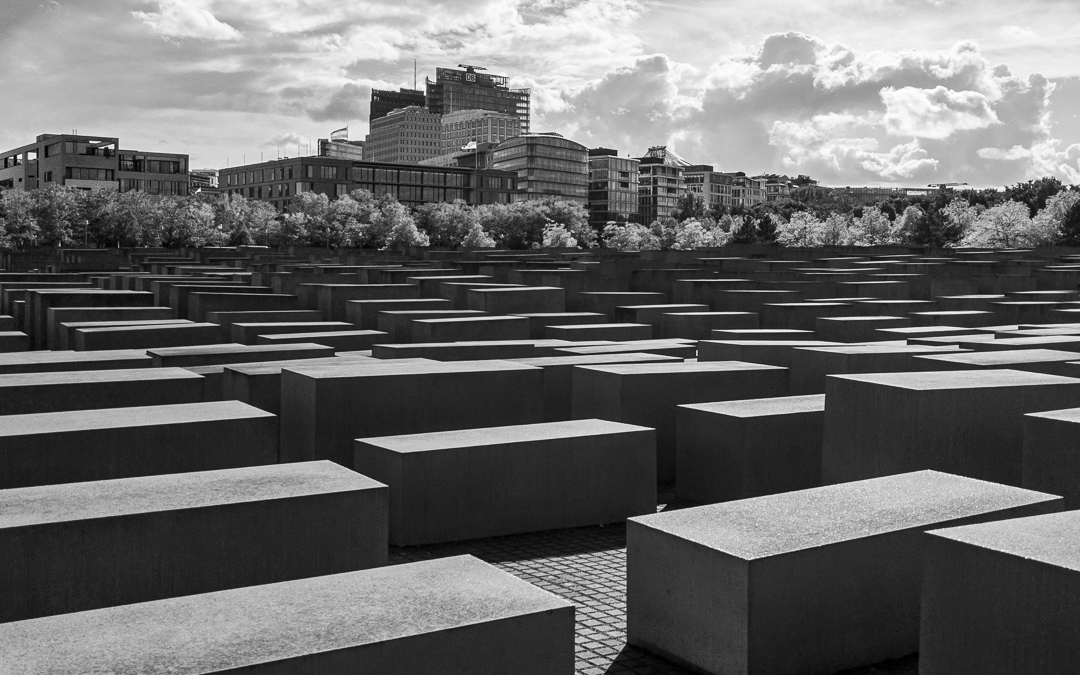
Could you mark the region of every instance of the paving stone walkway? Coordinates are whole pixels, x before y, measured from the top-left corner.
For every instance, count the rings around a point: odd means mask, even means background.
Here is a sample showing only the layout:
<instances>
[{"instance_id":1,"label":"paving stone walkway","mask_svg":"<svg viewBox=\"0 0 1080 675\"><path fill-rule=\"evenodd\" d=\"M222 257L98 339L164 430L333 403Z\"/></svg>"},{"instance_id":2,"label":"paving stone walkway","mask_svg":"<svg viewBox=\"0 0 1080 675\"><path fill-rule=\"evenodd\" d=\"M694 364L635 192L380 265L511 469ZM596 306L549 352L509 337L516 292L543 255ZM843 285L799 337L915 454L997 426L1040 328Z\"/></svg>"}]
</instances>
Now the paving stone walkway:
<instances>
[{"instance_id":1,"label":"paving stone walkway","mask_svg":"<svg viewBox=\"0 0 1080 675\"><path fill-rule=\"evenodd\" d=\"M625 589L626 552L625 525L581 528L502 537L440 545L389 549L391 565L458 555L470 554L574 603L576 607L576 675L691 675L691 672L653 654L626 644ZM843 675L916 675L917 663L913 658L848 672ZM669 489L662 489L658 512L691 505L677 502Z\"/></svg>"}]
</instances>

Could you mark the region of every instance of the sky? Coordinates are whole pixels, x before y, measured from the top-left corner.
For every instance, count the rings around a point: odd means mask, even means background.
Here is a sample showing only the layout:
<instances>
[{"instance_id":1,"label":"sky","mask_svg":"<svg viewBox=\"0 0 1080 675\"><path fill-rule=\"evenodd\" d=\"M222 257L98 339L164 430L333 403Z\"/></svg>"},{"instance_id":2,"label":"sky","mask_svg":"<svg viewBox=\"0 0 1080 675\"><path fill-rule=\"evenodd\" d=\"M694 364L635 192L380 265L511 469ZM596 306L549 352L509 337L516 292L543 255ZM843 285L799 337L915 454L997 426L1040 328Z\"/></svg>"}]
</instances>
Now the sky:
<instances>
[{"instance_id":1,"label":"sky","mask_svg":"<svg viewBox=\"0 0 1080 675\"><path fill-rule=\"evenodd\" d=\"M471 63L510 77L510 86L532 88L533 131L556 131L587 146L616 148L623 155L641 156L653 145L666 145L685 159L724 171L810 175L825 185L923 185L945 181L997 187L1047 175L1080 184L1080 2L1073 0L474 0L452 2L427 0L0 0L0 149L31 143L38 134L72 132L119 137L123 148L189 153L193 168L216 168L307 152L334 130L348 126L351 139L364 139L371 88L412 87L415 61L420 85L439 68Z\"/></svg>"}]
</instances>

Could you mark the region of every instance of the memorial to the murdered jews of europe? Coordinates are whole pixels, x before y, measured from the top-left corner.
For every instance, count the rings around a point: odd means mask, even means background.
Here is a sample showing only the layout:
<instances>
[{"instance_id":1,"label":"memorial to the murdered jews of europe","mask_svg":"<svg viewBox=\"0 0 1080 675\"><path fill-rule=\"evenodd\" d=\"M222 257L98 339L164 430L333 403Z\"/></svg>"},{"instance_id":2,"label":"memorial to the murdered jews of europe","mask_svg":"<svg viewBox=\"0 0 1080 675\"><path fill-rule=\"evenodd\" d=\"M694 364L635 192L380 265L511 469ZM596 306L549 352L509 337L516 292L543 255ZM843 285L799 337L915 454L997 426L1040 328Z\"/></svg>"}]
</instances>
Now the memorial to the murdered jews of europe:
<instances>
[{"instance_id":1,"label":"memorial to the murdered jews of europe","mask_svg":"<svg viewBox=\"0 0 1080 675\"><path fill-rule=\"evenodd\" d=\"M1080 372L1080 256L1066 249L789 248L734 246L723 249L624 252L612 249L275 249L261 248L64 250L58 266L9 265L0 282L0 675L211 673L469 675L1061 674L1080 672Z\"/></svg>"}]
</instances>

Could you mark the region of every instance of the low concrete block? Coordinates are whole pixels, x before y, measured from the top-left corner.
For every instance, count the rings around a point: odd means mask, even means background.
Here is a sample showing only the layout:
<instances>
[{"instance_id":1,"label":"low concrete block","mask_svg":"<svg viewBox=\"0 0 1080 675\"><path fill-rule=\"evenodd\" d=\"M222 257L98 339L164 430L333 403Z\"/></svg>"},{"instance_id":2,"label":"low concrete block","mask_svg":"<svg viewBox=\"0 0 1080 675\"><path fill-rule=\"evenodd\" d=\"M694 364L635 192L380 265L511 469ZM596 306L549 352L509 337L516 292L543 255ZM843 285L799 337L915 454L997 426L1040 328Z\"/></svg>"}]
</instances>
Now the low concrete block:
<instances>
[{"instance_id":1,"label":"low concrete block","mask_svg":"<svg viewBox=\"0 0 1080 675\"><path fill-rule=\"evenodd\" d=\"M951 345L933 347L929 346L868 344L831 347L796 348L791 354L790 364L791 392L797 394L820 394L826 391L827 376L832 375L896 372L946 369L935 368L915 358L922 355L955 355L961 353L970 353Z\"/></svg>"},{"instance_id":2,"label":"low concrete block","mask_svg":"<svg viewBox=\"0 0 1080 675\"><path fill-rule=\"evenodd\" d=\"M677 405L683 404L780 396L787 391L787 372L785 368L731 361L713 363L631 364L575 367L572 376L572 416L576 419L597 418L654 428L657 432L657 477L659 481L670 481L676 478L675 422Z\"/></svg>"},{"instance_id":3,"label":"low concrete block","mask_svg":"<svg viewBox=\"0 0 1080 675\"><path fill-rule=\"evenodd\" d=\"M0 375L0 408L4 415L14 415L81 410L190 403L203 401L203 378L182 369L170 368L148 368L93 371L52 372Z\"/></svg>"},{"instance_id":4,"label":"low concrete block","mask_svg":"<svg viewBox=\"0 0 1080 675\"><path fill-rule=\"evenodd\" d=\"M1080 379L1003 369L999 370L919 372L829 376L826 388L826 405L822 459L822 479L825 484L844 482L928 468L1016 486L1022 485L1023 414L1080 406Z\"/></svg>"},{"instance_id":5,"label":"low concrete block","mask_svg":"<svg viewBox=\"0 0 1080 675\"><path fill-rule=\"evenodd\" d=\"M531 339L544 339L546 326L557 326L606 323L606 315L590 312L544 312L542 313L514 313L514 316L520 316L529 319L529 333Z\"/></svg>"},{"instance_id":6,"label":"low concrete block","mask_svg":"<svg viewBox=\"0 0 1080 675\"><path fill-rule=\"evenodd\" d=\"M218 345L166 348L147 350L147 355L151 357L155 367L173 367L202 366L291 359L306 358L322 358L334 355L334 349L320 344L307 343L284 345L244 345L228 343Z\"/></svg>"},{"instance_id":7,"label":"low concrete block","mask_svg":"<svg viewBox=\"0 0 1080 675\"><path fill-rule=\"evenodd\" d=\"M421 298L417 299L377 300L352 300L346 302L346 321L364 330L372 330L377 328L379 312L386 311L423 310L453 309L451 302L443 299Z\"/></svg>"},{"instance_id":8,"label":"low concrete block","mask_svg":"<svg viewBox=\"0 0 1080 675\"><path fill-rule=\"evenodd\" d=\"M96 351L112 349L147 349L215 344L220 343L220 332L217 324L189 322L159 325L116 326L93 328L78 328L74 330L74 350L79 351Z\"/></svg>"},{"instance_id":9,"label":"low concrete block","mask_svg":"<svg viewBox=\"0 0 1080 675\"><path fill-rule=\"evenodd\" d=\"M0 354L0 374L93 370L135 368L144 368L153 366L152 358L146 355L145 350L110 350L90 352L58 351L33 351L5 354Z\"/></svg>"},{"instance_id":10,"label":"low concrete block","mask_svg":"<svg viewBox=\"0 0 1080 675\"><path fill-rule=\"evenodd\" d=\"M412 675L572 675L574 666L574 607L570 603L469 555L215 592L0 625L0 659L13 675L40 673L149 673L165 664L184 674L238 672L260 675L288 673L408 673Z\"/></svg>"},{"instance_id":11,"label":"low concrete block","mask_svg":"<svg viewBox=\"0 0 1080 675\"><path fill-rule=\"evenodd\" d=\"M665 314L673 312L706 312L710 309L706 304L659 304L657 305L633 305L617 306L615 320L620 323L635 324L646 324L652 326L652 333L651 338L660 338L662 318Z\"/></svg>"},{"instance_id":12,"label":"low concrete block","mask_svg":"<svg viewBox=\"0 0 1080 675\"><path fill-rule=\"evenodd\" d=\"M469 289L466 293L466 308L501 315L542 312L547 313L566 312L566 292L564 288L545 286L524 286L522 287L494 288L481 288Z\"/></svg>"},{"instance_id":13,"label":"low concrete block","mask_svg":"<svg viewBox=\"0 0 1080 675\"><path fill-rule=\"evenodd\" d=\"M883 339L876 331L883 328L901 328L911 326L911 318L892 316L852 316L848 317L820 317L815 321L815 336L822 340L846 343L866 342Z\"/></svg>"},{"instance_id":14,"label":"low concrete block","mask_svg":"<svg viewBox=\"0 0 1080 675\"><path fill-rule=\"evenodd\" d=\"M722 329L714 329L710 335L711 339L727 341L736 340L789 340L793 341L814 340L817 335L814 330L783 329L752 329L724 328Z\"/></svg>"},{"instance_id":15,"label":"low concrete block","mask_svg":"<svg viewBox=\"0 0 1080 675\"><path fill-rule=\"evenodd\" d=\"M231 342L248 345L258 344L258 337L262 335L275 335L353 330L355 326L346 322L338 321L298 321L296 322L260 322L256 323L242 322L233 323L230 328L231 334Z\"/></svg>"},{"instance_id":16,"label":"low concrete block","mask_svg":"<svg viewBox=\"0 0 1080 675\"><path fill-rule=\"evenodd\" d=\"M926 535L921 606L919 674L946 675L963 672L997 675L1017 673L1064 675L1075 672L1080 655L1080 560L1075 543L1080 539L1080 512L1069 511L931 531Z\"/></svg>"},{"instance_id":17,"label":"low concrete block","mask_svg":"<svg viewBox=\"0 0 1080 675\"><path fill-rule=\"evenodd\" d=\"M681 357L635 352L610 354L558 356L523 358L513 359L515 362L544 369L544 421L549 422L570 420L572 416L572 399L573 395L572 378L573 366L640 363L678 363L683 361Z\"/></svg>"},{"instance_id":18,"label":"low concrete block","mask_svg":"<svg viewBox=\"0 0 1080 675\"><path fill-rule=\"evenodd\" d=\"M365 364L354 366L296 366L282 371L281 444L283 461L306 461L314 459L330 459L344 466L352 466L352 439L370 437L543 422L543 369L500 361L473 361L457 363L407 363Z\"/></svg>"},{"instance_id":19,"label":"low concrete block","mask_svg":"<svg viewBox=\"0 0 1080 675\"><path fill-rule=\"evenodd\" d=\"M72 308L54 307L47 310L48 333L47 338L47 348L51 350L69 349L67 340L70 336L69 332L61 329L62 324L68 324L86 322L119 321L139 321L148 322L174 319L173 310L169 307L86 307Z\"/></svg>"},{"instance_id":20,"label":"low concrete block","mask_svg":"<svg viewBox=\"0 0 1080 675\"><path fill-rule=\"evenodd\" d=\"M412 322L418 319L453 318L475 317L485 315L481 312L470 310L461 310L444 309L440 310L400 310L382 311L378 313L377 324L377 330L387 334L387 343L407 343L412 341Z\"/></svg>"},{"instance_id":21,"label":"low concrete block","mask_svg":"<svg viewBox=\"0 0 1080 675\"><path fill-rule=\"evenodd\" d=\"M698 358L700 362L717 361L741 361L771 365L786 368L791 368L795 348L826 347L836 347L845 346L841 343L813 340L706 340L698 343Z\"/></svg>"},{"instance_id":22,"label":"low concrete block","mask_svg":"<svg viewBox=\"0 0 1080 675\"><path fill-rule=\"evenodd\" d=\"M418 343L469 341L511 340L524 340L529 338L529 320L523 317L513 316L481 316L440 319L420 319L412 321L412 341Z\"/></svg>"},{"instance_id":23,"label":"low concrete block","mask_svg":"<svg viewBox=\"0 0 1080 675\"><path fill-rule=\"evenodd\" d=\"M1009 369L1063 376L1069 376L1080 373L1080 369L1069 365L1072 362L1080 361L1080 356L1075 352L1047 349L1019 349L999 351L967 352L954 354L922 355L915 358L919 365L912 369L923 370L960 370Z\"/></svg>"},{"instance_id":24,"label":"low concrete block","mask_svg":"<svg viewBox=\"0 0 1080 675\"><path fill-rule=\"evenodd\" d=\"M551 339L558 339L570 341L585 341L596 340L615 341L648 340L653 339L653 327L647 324L627 323L595 323L597 324L557 325L548 326L545 330L545 337Z\"/></svg>"},{"instance_id":25,"label":"low concrete block","mask_svg":"<svg viewBox=\"0 0 1080 675\"><path fill-rule=\"evenodd\" d=\"M711 339L713 329L757 329L759 324L759 319L757 313L745 312L675 312L662 314L660 320L660 338L685 338L697 340Z\"/></svg>"},{"instance_id":26,"label":"low concrete block","mask_svg":"<svg viewBox=\"0 0 1080 675\"><path fill-rule=\"evenodd\" d=\"M804 396L729 401L678 406L676 417L676 492L679 497L702 503L711 503L755 497L820 486L822 433L825 399L824 394Z\"/></svg>"},{"instance_id":27,"label":"low concrete block","mask_svg":"<svg viewBox=\"0 0 1080 675\"><path fill-rule=\"evenodd\" d=\"M374 358L382 360L423 359L435 361L474 361L523 358L539 356L534 341L516 340L508 341L483 341L397 344L374 344L371 353Z\"/></svg>"},{"instance_id":28,"label":"low concrete block","mask_svg":"<svg viewBox=\"0 0 1080 675\"><path fill-rule=\"evenodd\" d=\"M829 673L913 654L919 649L920 588L925 531L935 527L1059 511L1061 500L1053 496L931 471L919 472L693 508L630 519L627 528L627 640L705 673L773 673L778 674Z\"/></svg>"},{"instance_id":29,"label":"low concrete block","mask_svg":"<svg viewBox=\"0 0 1080 675\"><path fill-rule=\"evenodd\" d=\"M314 287L316 294L318 308L327 320L336 321L344 321L346 317L346 309L348 301L361 300L381 300L414 299L419 298L419 287L414 284L319 284Z\"/></svg>"},{"instance_id":30,"label":"low concrete block","mask_svg":"<svg viewBox=\"0 0 1080 675\"><path fill-rule=\"evenodd\" d=\"M299 310L265 311L208 312L206 318L207 322L220 324L222 331L222 342L231 341L231 325L235 323L303 322L316 322L323 321L322 314L317 310L300 309Z\"/></svg>"},{"instance_id":31,"label":"low concrete block","mask_svg":"<svg viewBox=\"0 0 1080 675\"><path fill-rule=\"evenodd\" d=\"M682 359L696 358L697 350L693 342L687 344L673 339L668 340L638 340L602 345L560 348L553 350L555 356L583 356L612 355L634 353L643 353L675 357Z\"/></svg>"},{"instance_id":32,"label":"low concrete block","mask_svg":"<svg viewBox=\"0 0 1080 675\"><path fill-rule=\"evenodd\" d=\"M281 393L281 371L287 367L307 365L346 365L346 361L353 365L366 362L379 363L379 360L367 356L338 355L328 358L275 361L245 364L232 364L222 366L222 400L236 400L277 415L280 413Z\"/></svg>"},{"instance_id":33,"label":"low concrete block","mask_svg":"<svg viewBox=\"0 0 1080 675\"><path fill-rule=\"evenodd\" d=\"M658 292L589 291L578 293L576 297L577 310L605 314L610 322L615 320L616 307L624 305L657 304L667 302L666 294Z\"/></svg>"},{"instance_id":34,"label":"low concrete block","mask_svg":"<svg viewBox=\"0 0 1080 675\"><path fill-rule=\"evenodd\" d=\"M387 561L388 493L386 485L329 462L311 462L23 488L5 491L0 506L0 544L6 553L0 560L0 623L343 572L384 565Z\"/></svg>"},{"instance_id":35,"label":"low concrete block","mask_svg":"<svg viewBox=\"0 0 1080 675\"><path fill-rule=\"evenodd\" d=\"M306 333L266 335L258 335L258 345L278 345L304 343L312 343L330 347L336 351L358 351L372 349L374 344L387 341L387 334L379 331L369 330L351 330L347 331L329 331Z\"/></svg>"},{"instance_id":36,"label":"low concrete block","mask_svg":"<svg viewBox=\"0 0 1080 675\"><path fill-rule=\"evenodd\" d=\"M824 317L851 316L858 313L854 305L847 303L825 302L798 302L794 303L763 304L761 311L761 326L768 328L773 328L807 330L815 330L817 318Z\"/></svg>"},{"instance_id":37,"label":"low concrete block","mask_svg":"<svg viewBox=\"0 0 1080 675\"><path fill-rule=\"evenodd\" d=\"M390 486L390 543L395 546L419 545L619 522L630 516L656 513L655 433L652 429L602 420L579 420L560 422L357 439L354 448L355 470Z\"/></svg>"},{"instance_id":38,"label":"low concrete block","mask_svg":"<svg viewBox=\"0 0 1080 675\"><path fill-rule=\"evenodd\" d=\"M1077 434L1080 429L1080 409L1074 408L1023 415L1022 485L1026 488L1063 496L1065 510L1080 509L1080 438Z\"/></svg>"},{"instance_id":39,"label":"low concrete block","mask_svg":"<svg viewBox=\"0 0 1080 675\"><path fill-rule=\"evenodd\" d=\"M298 309L296 296L283 294L259 293L191 293L188 297L189 305L187 318L193 321L200 322L205 321L207 314L214 312L245 311L274 311Z\"/></svg>"},{"instance_id":40,"label":"low concrete block","mask_svg":"<svg viewBox=\"0 0 1080 675\"><path fill-rule=\"evenodd\" d=\"M87 410L0 416L0 489L252 466L277 463L277 423L273 415L235 401Z\"/></svg>"},{"instance_id":41,"label":"low concrete block","mask_svg":"<svg viewBox=\"0 0 1080 675\"><path fill-rule=\"evenodd\" d=\"M32 341L28 335L20 331L0 331L0 353L20 352L29 351L32 347Z\"/></svg>"}]
</instances>

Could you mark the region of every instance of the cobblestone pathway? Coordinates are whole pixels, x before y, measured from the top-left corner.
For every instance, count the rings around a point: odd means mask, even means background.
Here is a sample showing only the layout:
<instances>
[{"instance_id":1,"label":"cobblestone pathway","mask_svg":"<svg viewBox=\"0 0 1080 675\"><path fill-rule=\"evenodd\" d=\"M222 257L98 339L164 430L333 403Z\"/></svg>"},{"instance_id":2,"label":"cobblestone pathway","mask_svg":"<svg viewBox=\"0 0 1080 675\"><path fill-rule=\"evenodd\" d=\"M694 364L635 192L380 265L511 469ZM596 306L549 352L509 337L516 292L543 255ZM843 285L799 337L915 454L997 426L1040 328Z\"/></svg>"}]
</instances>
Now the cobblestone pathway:
<instances>
[{"instance_id":1,"label":"cobblestone pathway","mask_svg":"<svg viewBox=\"0 0 1080 675\"><path fill-rule=\"evenodd\" d=\"M625 601L625 580L626 558L625 525L579 528L422 547L390 548L391 565L465 554L470 554L574 603L576 607L576 675L690 675L691 672L650 653L626 644ZM844 673L851 675L915 675L916 667L914 659ZM660 511L689 505L676 503L668 490L660 493Z\"/></svg>"}]
</instances>

